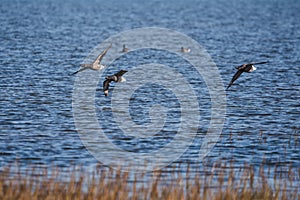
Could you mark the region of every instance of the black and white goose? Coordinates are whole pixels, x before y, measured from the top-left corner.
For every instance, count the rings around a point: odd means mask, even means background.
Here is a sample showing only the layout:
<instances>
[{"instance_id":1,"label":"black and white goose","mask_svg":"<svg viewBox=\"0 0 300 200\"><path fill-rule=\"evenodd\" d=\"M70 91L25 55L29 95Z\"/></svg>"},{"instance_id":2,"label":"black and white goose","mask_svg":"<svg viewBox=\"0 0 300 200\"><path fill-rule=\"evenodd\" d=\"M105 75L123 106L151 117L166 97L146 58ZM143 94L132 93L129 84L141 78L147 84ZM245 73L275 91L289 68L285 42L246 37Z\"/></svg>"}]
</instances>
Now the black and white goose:
<instances>
[{"instance_id":1,"label":"black and white goose","mask_svg":"<svg viewBox=\"0 0 300 200\"><path fill-rule=\"evenodd\" d=\"M109 45L111 46L109 46L100 54L98 56L94 61L95 62L87 64L83 64L79 65L82 67L77 71L72 74L73 75L74 75L78 73L87 69L97 70L101 70L101 69L105 68L105 66L101 64L101 61L108 51L112 46L112 44Z\"/></svg>"},{"instance_id":2,"label":"black and white goose","mask_svg":"<svg viewBox=\"0 0 300 200\"><path fill-rule=\"evenodd\" d=\"M242 73L245 72L249 73L255 71L256 69L256 67L254 65L264 64L268 62L259 62L255 63L250 63L241 65L235 68L238 70L234 75L228 86L226 90L233 85L234 81L237 80Z\"/></svg>"},{"instance_id":3,"label":"black and white goose","mask_svg":"<svg viewBox=\"0 0 300 200\"><path fill-rule=\"evenodd\" d=\"M121 70L115 74L111 76L108 76L104 79L106 79L103 83L103 91L105 96L108 96L108 91L110 82L114 81L115 82L122 82L126 81L124 77L122 76L128 71L126 70Z\"/></svg>"}]
</instances>

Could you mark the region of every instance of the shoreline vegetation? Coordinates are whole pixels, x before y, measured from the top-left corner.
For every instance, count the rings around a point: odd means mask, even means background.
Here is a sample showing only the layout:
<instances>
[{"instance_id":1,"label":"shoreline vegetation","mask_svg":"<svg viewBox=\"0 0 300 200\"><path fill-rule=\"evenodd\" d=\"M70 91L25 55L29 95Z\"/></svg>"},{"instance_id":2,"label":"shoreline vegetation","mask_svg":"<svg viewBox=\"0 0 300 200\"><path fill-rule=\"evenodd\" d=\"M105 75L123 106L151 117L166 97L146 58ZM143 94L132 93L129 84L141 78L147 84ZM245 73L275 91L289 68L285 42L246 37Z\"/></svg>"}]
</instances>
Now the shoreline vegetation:
<instances>
[{"instance_id":1,"label":"shoreline vegetation","mask_svg":"<svg viewBox=\"0 0 300 200\"><path fill-rule=\"evenodd\" d=\"M0 199L21 199L25 200L46 199L85 199L89 200L100 199L134 199L138 200L143 199L160 199L173 200L177 199L204 200L223 200L278 199L300 199L300 167L291 165L275 166L270 167L262 163L259 167L255 167L245 164L239 168L220 162L207 169L191 167L190 165L180 166L162 169L151 173L135 173L132 171L123 171L119 169L114 169L99 165L95 167L87 172L82 166L76 166L67 169L54 166L50 167L38 167L34 166L23 169L15 164L0 168Z\"/></svg>"}]
</instances>

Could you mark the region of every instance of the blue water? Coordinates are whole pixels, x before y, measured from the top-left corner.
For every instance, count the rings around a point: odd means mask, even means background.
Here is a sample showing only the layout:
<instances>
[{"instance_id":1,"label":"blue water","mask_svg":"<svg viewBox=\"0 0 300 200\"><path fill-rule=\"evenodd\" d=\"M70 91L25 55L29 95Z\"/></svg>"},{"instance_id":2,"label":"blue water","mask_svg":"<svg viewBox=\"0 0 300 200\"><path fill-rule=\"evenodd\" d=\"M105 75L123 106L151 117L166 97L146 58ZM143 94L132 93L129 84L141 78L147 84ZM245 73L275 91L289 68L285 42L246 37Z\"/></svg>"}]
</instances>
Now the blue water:
<instances>
[{"instance_id":1,"label":"blue water","mask_svg":"<svg viewBox=\"0 0 300 200\"><path fill-rule=\"evenodd\" d=\"M300 23L300 2L295 0L279 1L274 0L232 1L219 0L207 1L203 0L151 1L128 0L124 1L80 1L55 1L6 0L0 3L0 89L0 167L17 160L22 164L56 164L62 166L69 166L75 164L93 165L98 162L87 150L82 143L74 123L72 108L72 95L75 77L70 75L78 69L80 64L93 48L112 35L135 28L148 27L162 27L181 32L192 38L205 48L219 69L225 87L235 72L234 66L253 61L270 61L265 65L260 65L257 70L251 74L243 74L227 93L227 101L226 118L222 134L214 148L205 159L211 161L235 159L240 164L245 162L255 165L264 160L272 165L278 163L300 166L300 140L299 136L300 120ZM105 131L115 144L126 150L138 152L145 152L160 148L171 140L178 129L180 108L168 113L168 122L165 127L165 136L146 140L133 140L122 136L119 129L110 129L113 120L108 120ZM132 97L131 118L138 124L149 123L149 108L156 103L177 108L179 104L172 92L162 88L157 94L157 86L140 87L140 92L146 91L148 101L143 102L145 98L138 98L139 91ZM201 90L202 79L194 76L194 88L199 94L199 102L204 99L201 109L203 124L198 131L202 133L207 130L210 115L206 89ZM168 61L160 57L156 58L148 50L139 54L142 61L131 59L129 54L112 64L116 68L109 68L106 74L113 72L118 67L138 64L148 59ZM200 144L195 142L177 162L191 162L196 159ZM97 117L102 120L105 115L111 116L108 107L97 105ZM100 82L96 100L103 99ZM180 71L185 71L179 66L175 66ZM200 135L196 141L201 141ZM106 98L108 105L110 100Z\"/></svg>"}]
</instances>

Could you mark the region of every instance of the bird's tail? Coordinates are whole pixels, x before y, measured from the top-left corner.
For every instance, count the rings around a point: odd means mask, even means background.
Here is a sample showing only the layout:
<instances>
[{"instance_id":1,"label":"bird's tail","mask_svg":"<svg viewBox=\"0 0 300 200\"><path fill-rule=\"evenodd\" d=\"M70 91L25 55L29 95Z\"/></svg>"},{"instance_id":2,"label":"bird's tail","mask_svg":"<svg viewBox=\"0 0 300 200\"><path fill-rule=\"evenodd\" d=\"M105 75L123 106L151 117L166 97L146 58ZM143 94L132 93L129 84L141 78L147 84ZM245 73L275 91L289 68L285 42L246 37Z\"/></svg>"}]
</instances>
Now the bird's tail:
<instances>
[{"instance_id":1,"label":"bird's tail","mask_svg":"<svg viewBox=\"0 0 300 200\"><path fill-rule=\"evenodd\" d=\"M119 82L126 82L126 80L122 75Z\"/></svg>"}]
</instances>

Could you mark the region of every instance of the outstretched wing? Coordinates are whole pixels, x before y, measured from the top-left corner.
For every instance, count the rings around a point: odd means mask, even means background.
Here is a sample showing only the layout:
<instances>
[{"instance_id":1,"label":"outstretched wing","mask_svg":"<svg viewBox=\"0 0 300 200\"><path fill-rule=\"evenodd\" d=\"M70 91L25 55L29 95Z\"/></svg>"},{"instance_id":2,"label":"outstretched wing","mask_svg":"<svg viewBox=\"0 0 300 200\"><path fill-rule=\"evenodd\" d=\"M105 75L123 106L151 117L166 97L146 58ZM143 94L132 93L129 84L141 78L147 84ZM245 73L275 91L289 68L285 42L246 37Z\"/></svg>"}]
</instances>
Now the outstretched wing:
<instances>
[{"instance_id":1,"label":"outstretched wing","mask_svg":"<svg viewBox=\"0 0 300 200\"><path fill-rule=\"evenodd\" d=\"M265 64L269 62L267 61L263 61L265 62L259 62L253 63L249 63L250 65L254 65Z\"/></svg>"},{"instance_id":2,"label":"outstretched wing","mask_svg":"<svg viewBox=\"0 0 300 200\"><path fill-rule=\"evenodd\" d=\"M98 56L93 63L94 64L96 64L100 63L103 58L106 54L108 50L112 47L112 44L109 45L111 46L109 46L100 54Z\"/></svg>"},{"instance_id":3,"label":"outstretched wing","mask_svg":"<svg viewBox=\"0 0 300 200\"><path fill-rule=\"evenodd\" d=\"M81 68L77 71L72 74L73 75L74 75L84 70L88 69L88 67L83 67Z\"/></svg>"},{"instance_id":4,"label":"outstretched wing","mask_svg":"<svg viewBox=\"0 0 300 200\"><path fill-rule=\"evenodd\" d=\"M239 77L243 72L243 70L238 70L233 77L226 90L234 83L234 81L238 79Z\"/></svg>"},{"instance_id":5,"label":"outstretched wing","mask_svg":"<svg viewBox=\"0 0 300 200\"><path fill-rule=\"evenodd\" d=\"M127 72L129 71L125 70L121 70L115 74L113 75L118 77L121 76Z\"/></svg>"},{"instance_id":6,"label":"outstretched wing","mask_svg":"<svg viewBox=\"0 0 300 200\"><path fill-rule=\"evenodd\" d=\"M106 79L103 83L103 91L106 97L108 94L109 85L111 81L110 79Z\"/></svg>"},{"instance_id":7,"label":"outstretched wing","mask_svg":"<svg viewBox=\"0 0 300 200\"><path fill-rule=\"evenodd\" d=\"M104 91L109 89L109 85L111 81L112 80L106 79L103 83L103 91Z\"/></svg>"}]
</instances>

